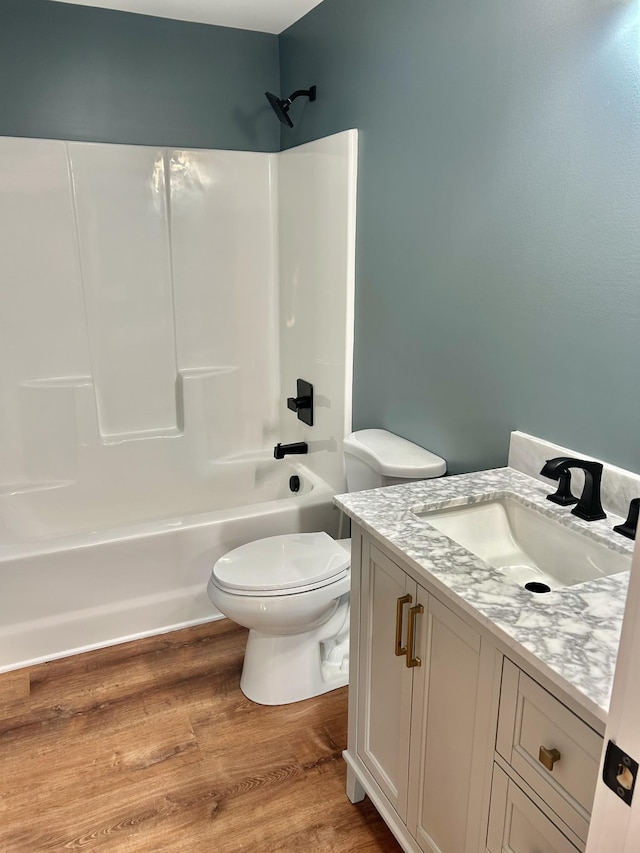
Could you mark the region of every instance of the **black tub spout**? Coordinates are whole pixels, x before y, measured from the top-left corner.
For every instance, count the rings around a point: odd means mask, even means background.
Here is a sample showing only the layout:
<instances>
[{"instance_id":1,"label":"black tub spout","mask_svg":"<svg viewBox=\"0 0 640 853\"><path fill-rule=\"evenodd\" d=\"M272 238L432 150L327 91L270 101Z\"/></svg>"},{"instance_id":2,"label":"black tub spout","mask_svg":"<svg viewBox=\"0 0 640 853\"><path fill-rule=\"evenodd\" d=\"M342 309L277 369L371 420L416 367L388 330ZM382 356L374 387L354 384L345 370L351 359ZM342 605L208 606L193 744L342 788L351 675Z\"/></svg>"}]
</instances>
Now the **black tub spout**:
<instances>
[{"instance_id":1,"label":"black tub spout","mask_svg":"<svg viewBox=\"0 0 640 853\"><path fill-rule=\"evenodd\" d=\"M274 459L283 459L286 455L293 454L304 454L308 453L308 446L306 442L296 442L298 443L284 444L278 443L274 448Z\"/></svg>"}]
</instances>

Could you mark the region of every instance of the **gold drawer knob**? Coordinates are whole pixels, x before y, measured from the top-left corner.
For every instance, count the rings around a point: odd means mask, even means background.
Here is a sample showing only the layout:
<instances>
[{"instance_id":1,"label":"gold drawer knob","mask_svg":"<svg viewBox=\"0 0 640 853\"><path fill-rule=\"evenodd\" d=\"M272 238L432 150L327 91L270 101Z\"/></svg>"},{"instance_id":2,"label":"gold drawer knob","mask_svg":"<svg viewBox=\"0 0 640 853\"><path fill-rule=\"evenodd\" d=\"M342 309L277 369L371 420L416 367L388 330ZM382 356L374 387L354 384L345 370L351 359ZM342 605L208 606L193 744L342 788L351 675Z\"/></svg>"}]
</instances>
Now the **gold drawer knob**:
<instances>
[{"instance_id":1,"label":"gold drawer knob","mask_svg":"<svg viewBox=\"0 0 640 853\"><path fill-rule=\"evenodd\" d=\"M539 760L547 770L552 771L555 763L561 759L561 755L560 751L554 748L550 750L541 745L539 752Z\"/></svg>"}]
</instances>

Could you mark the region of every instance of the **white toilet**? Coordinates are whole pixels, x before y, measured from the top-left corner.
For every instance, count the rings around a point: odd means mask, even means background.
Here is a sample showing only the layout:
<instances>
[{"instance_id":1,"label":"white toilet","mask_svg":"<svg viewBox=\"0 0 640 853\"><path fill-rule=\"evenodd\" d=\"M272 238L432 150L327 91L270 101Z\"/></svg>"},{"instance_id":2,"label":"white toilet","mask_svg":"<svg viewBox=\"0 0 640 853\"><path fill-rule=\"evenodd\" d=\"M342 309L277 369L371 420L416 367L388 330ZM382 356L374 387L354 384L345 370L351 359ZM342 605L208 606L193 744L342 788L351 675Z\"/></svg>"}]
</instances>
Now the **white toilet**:
<instances>
[{"instance_id":1,"label":"white toilet","mask_svg":"<svg viewBox=\"0 0 640 853\"><path fill-rule=\"evenodd\" d=\"M245 696L259 704L276 705L300 701L348 684L350 557L350 540L335 540L322 532L282 535L256 540L231 551L217 561L208 584L208 595L215 606L233 621L250 629L240 685ZM354 491L442 476L446 471L445 460L400 437L378 428L352 432L343 442L348 490Z\"/></svg>"}]
</instances>

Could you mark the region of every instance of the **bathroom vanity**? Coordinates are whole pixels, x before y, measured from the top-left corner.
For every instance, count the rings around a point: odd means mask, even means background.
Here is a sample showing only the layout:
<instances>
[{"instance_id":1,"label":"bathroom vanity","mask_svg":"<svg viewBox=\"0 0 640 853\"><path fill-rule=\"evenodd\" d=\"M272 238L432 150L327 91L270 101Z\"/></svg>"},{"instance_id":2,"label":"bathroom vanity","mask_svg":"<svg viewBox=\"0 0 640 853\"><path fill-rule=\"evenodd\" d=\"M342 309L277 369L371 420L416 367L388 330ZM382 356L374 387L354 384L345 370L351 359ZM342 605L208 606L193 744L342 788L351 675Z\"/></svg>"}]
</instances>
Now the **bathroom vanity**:
<instances>
[{"instance_id":1,"label":"bathroom vanity","mask_svg":"<svg viewBox=\"0 0 640 853\"><path fill-rule=\"evenodd\" d=\"M335 501L352 519L352 609L348 748L344 755L348 768L347 796L354 802L368 795L406 851L433 853L573 853L584 850L597 777L624 607L633 542L610 532L617 517L587 524L545 499L554 488L512 467L341 496ZM520 566L515 574L489 564L429 523L429 514L510 500L551 523L567 530L572 550L587 542L584 562L594 574L583 580L560 572L551 592L539 595L523 588L529 566ZM484 518L478 527L486 533Z\"/></svg>"}]
</instances>

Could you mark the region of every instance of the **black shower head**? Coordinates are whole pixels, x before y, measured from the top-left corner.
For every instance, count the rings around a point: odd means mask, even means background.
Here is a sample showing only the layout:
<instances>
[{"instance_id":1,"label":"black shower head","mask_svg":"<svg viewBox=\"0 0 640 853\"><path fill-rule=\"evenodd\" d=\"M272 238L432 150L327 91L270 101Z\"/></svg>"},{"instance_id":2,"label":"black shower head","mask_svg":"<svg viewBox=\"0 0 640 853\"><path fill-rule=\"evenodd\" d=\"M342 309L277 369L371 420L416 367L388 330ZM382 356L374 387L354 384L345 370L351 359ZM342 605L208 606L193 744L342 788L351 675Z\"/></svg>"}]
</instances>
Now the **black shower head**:
<instances>
[{"instance_id":1,"label":"black shower head","mask_svg":"<svg viewBox=\"0 0 640 853\"><path fill-rule=\"evenodd\" d=\"M293 93L286 99L282 99L275 95L269 92L265 92L265 95L281 123L285 124L292 128L294 126L288 113L291 103L299 96L307 96L312 103L316 98L316 86L312 86L307 90L298 90Z\"/></svg>"},{"instance_id":2,"label":"black shower head","mask_svg":"<svg viewBox=\"0 0 640 853\"><path fill-rule=\"evenodd\" d=\"M290 127L294 126L288 114L290 103L288 100L282 99L275 95L269 92L265 92L265 95L281 123L286 124Z\"/></svg>"}]
</instances>

